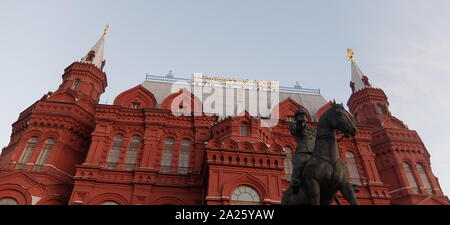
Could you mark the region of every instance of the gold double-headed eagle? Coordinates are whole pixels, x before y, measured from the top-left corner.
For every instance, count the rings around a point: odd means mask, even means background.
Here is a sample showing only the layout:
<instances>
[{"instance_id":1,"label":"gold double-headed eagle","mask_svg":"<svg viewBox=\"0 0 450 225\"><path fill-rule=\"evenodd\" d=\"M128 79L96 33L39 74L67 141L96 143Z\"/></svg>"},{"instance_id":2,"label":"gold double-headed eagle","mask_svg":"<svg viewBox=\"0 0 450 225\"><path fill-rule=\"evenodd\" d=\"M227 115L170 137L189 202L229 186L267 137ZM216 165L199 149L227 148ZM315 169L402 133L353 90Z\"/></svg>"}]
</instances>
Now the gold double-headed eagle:
<instances>
[{"instance_id":1,"label":"gold double-headed eagle","mask_svg":"<svg viewBox=\"0 0 450 225\"><path fill-rule=\"evenodd\" d=\"M107 24L104 29L104 32L102 36L104 39L106 37L107 33L109 30L109 25Z\"/></svg>"},{"instance_id":2,"label":"gold double-headed eagle","mask_svg":"<svg viewBox=\"0 0 450 225\"><path fill-rule=\"evenodd\" d=\"M347 59L351 61L351 62L355 62L355 60L353 56L354 54L354 52L352 48L348 48L347 51Z\"/></svg>"}]
</instances>

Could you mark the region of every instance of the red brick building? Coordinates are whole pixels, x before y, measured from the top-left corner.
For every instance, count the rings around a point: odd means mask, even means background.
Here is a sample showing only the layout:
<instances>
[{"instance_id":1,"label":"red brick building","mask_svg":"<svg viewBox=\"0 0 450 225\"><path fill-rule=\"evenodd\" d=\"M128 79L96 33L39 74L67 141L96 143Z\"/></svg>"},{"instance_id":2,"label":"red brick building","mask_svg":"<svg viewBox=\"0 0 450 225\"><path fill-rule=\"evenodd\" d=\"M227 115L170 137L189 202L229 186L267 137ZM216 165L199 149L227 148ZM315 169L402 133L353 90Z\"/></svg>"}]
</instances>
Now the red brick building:
<instances>
[{"instance_id":1,"label":"red brick building","mask_svg":"<svg viewBox=\"0 0 450 225\"><path fill-rule=\"evenodd\" d=\"M103 57L105 33L81 61L73 63L65 69L60 87L54 92L50 92L21 113L17 121L13 123L10 143L2 151L0 158L0 204L54 205L129 204L137 205L152 204L219 204L254 204L277 205L290 182L292 151L296 144L288 129L296 109L303 108L308 112L311 126L315 126L322 113L329 107L330 103L321 96L319 90L301 88L300 86L279 88L279 101L272 109L276 108L280 119L276 126L266 127L261 125L263 117L254 117L249 111L248 101L252 91L241 88L232 88L234 99L230 102L229 94L215 95L216 100L227 107L242 105L241 109L232 107L237 116L219 116L201 105L209 96L197 96L191 87L197 86L188 79L174 78L172 74L161 76L148 75L144 82L116 96L113 105L99 104L100 96L107 86L107 75L102 71L105 64ZM359 186L358 198L361 204L449 204L449 200L442 192L437 179L432 173L429 154L417 133L409 128L389 112L387 97L382 90L372 86L352 59L352 94L348 102L349 109L357 120L359 131L355 138L345 139L339 143L342 158L347 163L352 182Z\"/></svg>"}]
</instances>

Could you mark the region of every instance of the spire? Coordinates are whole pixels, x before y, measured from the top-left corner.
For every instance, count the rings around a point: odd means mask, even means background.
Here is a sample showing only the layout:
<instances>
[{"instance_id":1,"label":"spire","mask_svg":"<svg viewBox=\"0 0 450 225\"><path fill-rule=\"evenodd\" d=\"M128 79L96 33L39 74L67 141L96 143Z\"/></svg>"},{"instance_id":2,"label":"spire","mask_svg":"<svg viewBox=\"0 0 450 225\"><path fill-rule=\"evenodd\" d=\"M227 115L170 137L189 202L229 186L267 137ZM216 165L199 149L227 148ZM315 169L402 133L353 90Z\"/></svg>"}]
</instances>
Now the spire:
<instances>
[{"instance_id":1,"label":"spire","mask_svg":"<svg viewBox=\"0 0 450 225\"><path fill-rule=\"evenodd\" d=\"M351 77L350 87L352 88L352 92L356 92L363 89L367 87L371 87L371 86L368 80L367 76L364 75L356 63L355 59L352 54L354 54L353 49L349 48L347 51L348 60L352 61L351 62L351 73L352 79Z\"/></svg>"},{"instance_id":2,"label":"spire","mask_svg":"<svg viewBox=\"0 0 450 225\"><path fill-rule=\"evenodd\" d=\"M95 65L98 68L102 70L105 64L104 55L104 44L106 36L107 33L109 29L109 25L106 25L103 33L101 37L96 43L89 51L86 55L86 56L81 59L81 62L91 63Z\"/></svg>"}]
</instances>

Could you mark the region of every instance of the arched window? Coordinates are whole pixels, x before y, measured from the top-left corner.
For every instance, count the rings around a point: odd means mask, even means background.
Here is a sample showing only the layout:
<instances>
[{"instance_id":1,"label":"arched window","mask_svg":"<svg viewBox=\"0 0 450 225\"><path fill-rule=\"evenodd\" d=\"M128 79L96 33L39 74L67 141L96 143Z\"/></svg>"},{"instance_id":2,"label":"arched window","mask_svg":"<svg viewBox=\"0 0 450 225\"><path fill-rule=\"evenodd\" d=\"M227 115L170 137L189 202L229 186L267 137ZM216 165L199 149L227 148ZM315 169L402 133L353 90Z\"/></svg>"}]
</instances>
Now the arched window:
<instances>
[{"instance_id":1,"label":"arched window","mask_svg":"<svg viewBox=\"0 0 450 225\"><path fill-rule=\"evenodd\" d=\"M124 168L126 170L134 170L136 164L136 160L137 154L141 140L139 137L133 137L131 140L127 154L125 163Z\"/></svg>"},{"instance_id":2,"label":"arched window","mask_svg":"<svg viewBox=\"0 0 450 225\"><path fill-rule=\"evenodd\" d=\"M172 158L173 152L173 148L174 140L170 138L166 140L163 150L162 155L160 172L170 172L171 170Z\"/></svg>"},{"instance_id":3,"label":"arched window","mask_svg":"<svg viewBox=\"0 0 450 225\"><path fill-rule=\"evenodd\" d=\"M241 123L240 128L240 136L248 137L246 136L250 135L247 133L249 133L248 124L246 123Z\"/></svg>"},{"instance_id":4,"label":"arched window","mask_svg":"<svg viewBox=\"0 0 450 225\"><path fill-rule=\"evenodd\" d=\"M71 89L75 91L78 87L80 83L80 80L78 79L74 81L72 85Z\"/></svg>"},{"instance_id":5,"label":"arched window","mask_svg":"<svg viewBox=\"0 0 450 225\"><path fill-rule=\"evenodd\" d=\"M416 166L417 170L419 174L419 176L421 180L424 185L427 192L427 194L432 194L432 187L430 183L427 175L423 166L419 163L417 163Z\"/></svg>"},{"instance_id":6,"label":"arched window","mask_svg":"<svg viewBox=\"0 0 450 225\"><path fill-rule=\"evenodd\" d=\"M37 161L35 170L38 171L40 171L41 170L43 165L47 163L47 160L53 146L55 142L53 138L49 138L51 139L47 139L41 152L39 156Z\"/></svg>"},{"instance_id":7,"label":"arched window","mask_svg":"<svg viewBox=\"0 0 450 225\"><path fill-rule=\"evenodd\" d=\"M292 155L292 151L289 147L285 147L284 149L286 156L284 162L284 166L286 178L289 181L291 181L292 172L293 168L293 164L292 159L293 161Z\"/></svg>"},{"instance_id":8,"label":"arched window","mask_svg":"<svg viewBox=\"0 0 450 225\"><path fill-rule=\"evenodd\" d=\"M140 109L140 103L136 102L134 102L131 104L131 108L134 109Z\"/></svg>"},{"instance_id":9,"label":"arched window","mask_svg":"<svg viewBox=\"0 0 450 225\"><path fill-rule=\"evenodd\" d=\"M119 135L115 137L113 141L111 150L110 151L108 156L107 163L106 167L109 169L116 169L117 167L119 156L122 144L123 138L123 136Z\"/></svg>"},{"instance_id":10,"label":"arched window","mask_svg":"<svg viewBox=\"0 0 450 225\"><path fill-rule=\"evenodd\" d=\"M295 120L294 116L287 116L287 117L286 121L289 122L295 122Z\"/></svg>"},{"instance_id":11,"label":"arched window","mask_svg":"<svg viewBox=\"0 0 450 225\"><path fill-rule=\"evenodd\" d=\"M181 102L178 109L178 113L180 114L184 114L184 113L186 110L183 105L183 102Z\"/></svg>"},{"instance_id":12,"label":"arched window","mask_svg":"<svg viewBox=\"0 0 450 225\"><path fill-rule=\"evenodd\" d=\"M15 199L11 198L2 198L4 199L0 199L0 205L18 205L18 203Z\"/></svg>"},{"instance_id":13,"label":"arched window","mask_svg":"<svg viewBox=\"0 0 450 225\"><path fill-rule=\"evenodd\" d=\"M113 201L106 201L100 204L101 205L119 205L117 202Z\"/></svg>"},{"instance_id":14,"label":"arched window","mask_svg":"<svg viewBox=\"0 0 450 225\"><path fill-rule=\"evenodd\" d=\"M418 193L418 186L413 174L412 170L409 164L405 162L404 164L403 162L403 167L405 171L405 172L408 182L409 187L411 187L414 193Z\"/></svg>"},{"instance_id":15,"label":"arched window","mask_svg":"<svg viewBox=\"0 0 450 225\"><path fill-rule=\"evenodd\" d=\"M189 140L184 140L181 145L180 153L179 158L178 169L178 173L184 174L188 173L189 159L189 155L191 147L190 142Z\"/></svg>"},{"instance_id":16,"label":"arched window","mask_svg":"<svg viewBox=\"0 0 450 225\"><path fill-rule=\"evenodd\" d=\"M86 61L91 62L94 60L95 55L95 51L90 51L87 56Z\"/></svg>"},{"instance_id":17,"label":"arched window","mask_svg":"<svg viewBox=\"0 0 450 225\"><path fill-rule=\"evenodd\" d=\"M241 186L239 187L233 191L231 198L231 205L259 205L261 204L261 200L256 190L248 186Z\"/></svg>"},{"instance_id":18,"label":"arched window","mask_svg":"<svg viewBox=\"0 0 450 225\"><path fill-rule=\"evenodd\" d=\"M385 111L383 106L382 106L378 104L375 105L376 113L380 115L386 114L383 112Z\"/></svg>"},{"instance_id":19,"label":"arched window","mask_svg":"<svg viewBox=\"0 0 450 225\"><path fill-rule=\"evenodd\" d=\"M346 152L345 155L346 159L346 163L349 173L349 182L352 182L350 183L361 185L361 181L357 165L354 155L350 152Z\"/></svg>"},{"instance_id":20,"label":"arched window","mask_svg":"<svg viewBox=\"0 0 450 225\"><path fill-rule=\"evenodd\" d=\"M23 169L25 165L30 159L33 153L35 148L38 141L38 139L37 137L33 137L31 138L30 138L19 160L17 167L19 169Z\"/></svg>"}]
</instances>

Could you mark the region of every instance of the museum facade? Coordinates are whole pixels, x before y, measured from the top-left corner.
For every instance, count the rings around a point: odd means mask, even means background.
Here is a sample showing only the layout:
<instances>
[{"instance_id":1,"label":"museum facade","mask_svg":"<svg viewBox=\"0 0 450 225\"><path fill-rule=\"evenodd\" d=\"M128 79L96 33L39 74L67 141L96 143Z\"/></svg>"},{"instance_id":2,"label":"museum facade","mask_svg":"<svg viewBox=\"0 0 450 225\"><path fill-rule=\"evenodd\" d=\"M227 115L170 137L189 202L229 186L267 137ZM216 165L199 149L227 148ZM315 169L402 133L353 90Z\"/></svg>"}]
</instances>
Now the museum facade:
<instances>
[{"instance_id":1,"label":"museum facade","mask_svg":"<svg viewBox=\"0 0 450 225\"><path fill-rule=\"evenodd\" d=\"M194 74L191 79L174 77L171 73L161 76L147 75L144 82L118 95L112 104L99 104L100 97L107 87L107 75L103 70L105 63L103 53L106 31L84 58L67 66L62 77L62 82L56 91L48 93L22 112L13 124L10 142L0 153L0 205L221 205L237 204L256 205L279 205L284 192L290 184L292 169L292 158L297 145L289 130L296 110L303 109L308 113L308 123L315 128L321 116L332 104L320 94L320 90L302 88L298 84L292 87L279 86L276 82L250 81ZM353 138L344 138L338 144L342 158L350 174L350 180L357 188L357 198L362 205L449 204L449 199L443 193L430 165L430 156L416 131L410 129L400 120L390 113L388 99L383 90L372 86L350 55L352 75L350 85L352 92L347 104L358 126L358 134ZM267 106L264 115L253 112L256 104ZM340 204L348 204L339 193ZM252 104L257 95L258 102Z\"/></svg>"}]
</instances>

